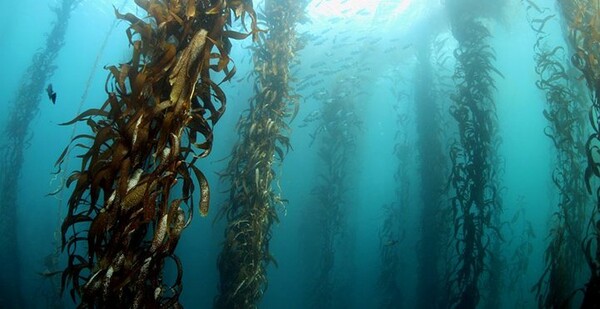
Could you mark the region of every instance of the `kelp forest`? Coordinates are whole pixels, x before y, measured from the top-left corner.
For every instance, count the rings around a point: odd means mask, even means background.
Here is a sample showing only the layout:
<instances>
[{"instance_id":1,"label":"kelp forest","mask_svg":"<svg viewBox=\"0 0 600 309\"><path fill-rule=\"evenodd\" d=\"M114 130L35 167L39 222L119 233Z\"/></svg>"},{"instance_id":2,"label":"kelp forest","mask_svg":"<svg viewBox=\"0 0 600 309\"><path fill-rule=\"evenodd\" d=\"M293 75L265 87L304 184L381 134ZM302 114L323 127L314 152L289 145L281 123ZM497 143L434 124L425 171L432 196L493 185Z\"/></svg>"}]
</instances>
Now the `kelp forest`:
<instances>
[{"instance_id":1,"label":"kelp forest","mask_svg":"<svg viewBox=\"0 0 600 309\"><path fill-rule=\"evenodd\" d=\"M298 0L25 0L8 3L0 18L1 82L5 113L0 114L0 171L0 308L439 308L600 308L600 0Z\"/></svg>"},{"instance_id":2,"label":"kelp forest","mask_svg":"<svg viewBox=\"0 0 600 309\"><path fill-rule=\"evenodd\" d=\"M24 163L24 153L31 142L34 129L29 126L39 110L40 101L47 84L57 68L55 62L63 46L71 14L82 0L65 0L55 4L50 8L54 19L44 41L32 57L31 63L25 70L20 78L20 84L9 102L5 103L8 114L3 127L3 131L0 166L2 173L0 180L0 237L3 248L0 252L0 268L6 280L0 281L0 304L9 308L20 308L24 306L24 297L28 297L21 290L20 258L18 252L18 240L19 242L17 211L19 200L18 193L22 185L18 180ZM53 267L59 266L54 263Z\"/></svg>"}]
</instances>

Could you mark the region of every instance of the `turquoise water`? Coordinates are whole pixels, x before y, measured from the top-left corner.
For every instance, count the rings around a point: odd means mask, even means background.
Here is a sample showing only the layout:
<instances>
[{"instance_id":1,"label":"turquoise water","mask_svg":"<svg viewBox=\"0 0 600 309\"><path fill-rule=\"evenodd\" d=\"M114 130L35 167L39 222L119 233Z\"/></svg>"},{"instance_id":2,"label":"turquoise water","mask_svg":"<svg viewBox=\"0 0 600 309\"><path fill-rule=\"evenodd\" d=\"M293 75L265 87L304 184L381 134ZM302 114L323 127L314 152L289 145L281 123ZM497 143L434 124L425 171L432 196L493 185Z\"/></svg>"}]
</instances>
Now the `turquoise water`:
<instances>
[{"instance_id":1,"label":"turquoise water","mask_svg":"<svg viewBox=\"0 0 600 309\"><path fill-rule=\"evenodd\" d=\"M291 141L293 149L278 168L283 197L290 201L280 212L281 222L273 227L271 251L280 266L268 268L269 286L260 308L305 308L319 253L311 244L315 221L311 206L316 203L312 190L323 168L311 137L318 122L309 122L310 114L319 110L341 79L352 79L352 97L362 124L348 168L345 214L346 244L339 244L338 266L333 275L350 282L341 289L335 290L334 299L344 299L354 308L375 308L381 296L377 282L381 267L379 230L385 218L384 205L399 200L395 192L400 187L408 187L408 204L402 207L402 225L405 235L397 244L402 265L399 280L406 309L416 305L417 257L421 228L420 222L421 206L418 143L414 98L415 72L420 69L416 56L418 44L431 32L443 43L437 51L451 56L456 44L449 30L444 8L435 1L383 1L379 7L346 0L333 7L325 1L314 1L309 7L311 22L299 26L297 30L307 38L306 47L296 55L299 62L292 68L299 94L303 97L299 114L291 124ZM58 94L55 105L42 93L38 111L28 126L32 134L26 145L22 172L11 179L18 183L17 234L20 284L18 288L26 304L23 308L47 308L43 295L53 291L49 280L38 275L45 270L44 260L55 248L59 226L65 211L67 194L46 195L60 187L62 176L54 178L55 162L75 132L84 129L57 125L72 119L79 111L100 106L105 100L104 84L107 74L103 66L127 61L130 54L124 22L114 24L113 4L125 11L137 13L133 3L83 0L73 11L62 48L55 62L57 69L48 80ZM548 123L543 114L545 105L543 93L535 87L536 76L533 48L537 36L527 23L525 5L515 0L505 5L501 16L486 21L492 35L490 42L496 53L494 65L505 77L495 76L496 88L494 92L501 143L497 149L504 172L500 175L503 205L501 220L510 222L522 206L525 210L506 237L518 237L528 229L526 221L530 222L535 238L528 258L529 266L518 283L521 293L505 291L502 295L503 307L512 307L521 296L527 307L535 307L535 297L529 291L543 271L543 256L558 195L551 181L554 153L552 142L543 133ZM228 97L227 111L216 127L213 153L199 164L212 187L211 212L205 219L197 215L183 234L177 250L185 269L182 303L186 308L210 308L217 292L218 276L216 261L223 238L224 222L214 222L219 207L225 202L227 184L220 182L217 173L225 168L232 147L237 140L236 123L253 94L253 78L246 78L252 71L250 41L235 42L231 56L237 64L237 76L222 86ZM0 125L6 123L22 76L36 51L42 47L55 16L50 9L58 1L24 0L5 4L0 16L0 97L4 98ZM397 112L407 115L407 124L401 128L406 136L408 158L407 177L402 180L393 178L399 164L393 151L397 142ZM448 115L449 93L439 96L442 118L451 123L455 120ZM558 22L547 27L551 40L564 45ZM452 58L442 67L433 66L434 74L452 75L455 62ZM457 134L451 129L445 133L444 154ZM515 244L507 241L501 252L507 257L511 257ZM74 307L67 291L63 297L65 307ZM72 171L80 162L72 157L67 164ZM86 99L82 101L85 88L89 87Z\"/></svg>"}]
</instances>

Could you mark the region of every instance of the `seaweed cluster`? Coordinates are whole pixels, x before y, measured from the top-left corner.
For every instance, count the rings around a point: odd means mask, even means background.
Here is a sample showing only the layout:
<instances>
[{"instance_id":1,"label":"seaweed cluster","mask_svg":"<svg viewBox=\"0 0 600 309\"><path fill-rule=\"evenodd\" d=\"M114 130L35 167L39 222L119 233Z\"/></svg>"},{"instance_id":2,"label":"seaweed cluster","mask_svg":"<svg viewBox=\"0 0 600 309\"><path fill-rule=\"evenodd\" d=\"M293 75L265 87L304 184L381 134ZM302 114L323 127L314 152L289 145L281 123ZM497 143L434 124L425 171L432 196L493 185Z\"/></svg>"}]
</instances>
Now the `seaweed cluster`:
<instances>
[{"instance_id":1,"label":"seaweed cluster","mask_svg":"<svg viewBox=\"0 0 600 309\"><path fill-rule=\"evenodd\" d=\"M457 94L452 97L454 102L449 111L457 123L459 140L452 145L450 155L452 166L449 182L454 192L451 202L454 238L451 245L455 248L455 256L452 260L450 277L447 283L447 289L450 294L446 303L453 308L476 308L481 296L480 289L481 279L486 269L490 252L490 242L493 234L499 234L498 228L494 225L493 214L501 211L495 152L499 142L497 135L497 121L493 97L494 81L492 73L499 73L491 63L495 58L492 48L487 42L491 34L482 21L471 13L461 10L461 6L448 3L453 34L458 42L458 46L454 53L457 63L454 78L457 88Z\"/></svg>"},{"instance_id":2,"label":"seaweed cluster","mask_svg":"<svg viewBox=\"0 0 600 309\"><path fill-rule=\"evenodd\" d=\"M547 13L548 9L530 6L528 12L531 27L537 34L538 39L534 46L537 73L539 78L535 85L545 93L547 107L543 113L549 124L544 133L551 139L556 150L555 166L552 176L552 181L559 194L557 207L553 215L553 226L550 231L550 242L545 252L545 271L534 287L540 308L567 308L572 303L576 285L577 276L581 271L584 262L581 245L583 239L588 198L585 193L584 175L585 155L584 151L585 109L578 93L577 82L570 72L572 69L566 59L565 47L559 46L551 48L546 47L548 40L544 27L548 21L552 21L555 15ZM536 18L531 16L535 14L540 16Z\"/></svg>"},{"instance_id":3,"label":"seaweed cluster","mask_svg":"<svg viewBox=\"0 0 600 309\"><path fill-rule=\"evenodd\" d=\"M332 308L334 304L333 296L336 285L333 274L336 258L336 247L345 228L346 224L347 209L350 205L346 194L349 188L348 180L351 173L351 160L356 150L357 144L357 134L362 125L355 110L355 104L352 98L354 89L348 84L338 80L334 89L333 96L323 102L320 115L320 123L313 136L319 143L318 155L322 165L320 168L319 179L312 192L317 201L314 210L315 217L313 223L318 230L318 237L319 255L315 281L311 284L310 295L311 302L310 306L314 308Z\"/></svg>"},{"instance_id":4,"label":"seaweed cluster","mask_svg":"<svg viewBox=\"0 0 600 309\"><path fill-rule=\"evenodd\" d=\"M419 155L420 195L422 204L420 241L418 247L418 270L417 295L418 306L422 308L428 307L433 308L441 306L443 290L441 285L442 251L438 249L444 246L442 236L446 231L448 225L444 217L444 201L443 197L445 183L444 179L447 178L447 162L443 149L443 117L440 113L441 105L441 94L430 90L434 87L441 92L441 85L436 85L436 74L431 61L436 61L435 65L440 66L439 57L432 57L432 51L435 47L436 56L438 56L440 47L428 37L419 43L417 55L418 64L415 79L415 105L418 142L417 147Z\"/></svg>"},{"instance_id":5,"label":"seaweed cluster","mask_svg":"<svg viewBox=\"0 0 600 309\"><path fill-rule=\"evenodd\" d=\"M266 26L269 30L267 36L254 49L255 95L252 97L249 110L240 119L238 125L239 140L232 151L231 160L222 177L230 183L229 198L221 212L227 220L224 244L218 260L218 266L220 274L219 295L215 298L215 308L256 308L267 287L267 277L266 268L271 261L276 264L269 250L269 242L271 238L271 225L278 221L277 206L283 206L284 200L274 186L276 178L275 166L277 162L282 162L286 153L291 147L288 135L289 131L287 120L296 115L299 107L299 97L293 93L291 86L290 64L294 62L296 54L302 46L296 32L296 25L305 19L306 1L284 0L266 0L264 11Z\"/></svg>"},{"instance_id":6,"label":"seaweed cluster","mask_svg":"<svg viewBox=\"0 0 600 309\"><path fill-rule=\"evenodd\" d=\"M62 274L62 289L70 288L70 296L83 308L137 308L180 307L178 298L181 291L182 264L174 252L183 230L192 219L195 185L200 187L199 207L201 215L207 216L209 204L209 188L205 176L195 164L211 152L213 137L212 128L225 111L226 97L210 72L224 72L223 82L229 80L235 72L228 56L231 46L230 39L239 39L252 35L256 40L258 33L255 14L250 0L222 1L135 0L136 4L148 14L148 18L140 18L130 13L122 14L115 9L116 17L130 23L126 33L133 50L132 58L126 63L108 67L109 75L105 87L108 97L102 106L85 111L64 125L84 122L92 132L74 137L57 161L59 168L71 148L82 150L80 170L73 172L66 182L67 186L75 184L68 202L68 210L62 225L62 248L68 254L67 265ZM234 20L241 19L242 25L249 16L251 20L250 33L240 33L232 30ZM168 261L174 267L165 267ZM175 273L165 273L166 268Z\"/></svg>"},{"instance_id":7,"label":"seaweed cluster","mask_svg":"<svg viewBox=\"0 0 600 309\"><path fill-rule=\"evenodd\" d=\"M584 254L590 273L590 277L584 289L583 308L596 308L600 298L600 188L597 184L597 180L600 176L600 67L599 63L600 55L600 47L597 43L600 39L600 1L560 0L558 3L566 23L565 27L567 32L570 45L572 51L571 62L581 73L586 83L590 101L589 120L592 131L589 135L585 144L585 149L587 164L584 174L584 178L587 191L591 194L595 191L596 206L592 211L582 244Z\"/></svg>"},{"instance_id":8,"label":"seaweed cluster","mask_svg":"<svg viewBox=\"0 0 600 309\"><path fill-rule=\"evenodd\" d=\"M485 268L486 274L482 283L482 289L485 291L482 298L483 302L481 306L485 308L494 309L502 308L503 290L507 287L504 285L506 277L507 260L503 253L504 247L505 245L503 235L500 231L489 234L488 239L489 243L488 246L489 248L487 256L488 261ZM503 226L500 217L500 212L493 213L491 222L494 228Z\"/></svg>"},{"instance_id":9,"label":"seaweed cluster","mask_svg":"<svg viewBox=\"0 0 600 309\"><path fill-rule=\"evenodd\" d=\"M54 63L63 45L71 13L81 0L63 0L60 4L51 8L56 17L51 29L47 36L44 47L34 54L31 63L23 75L8 117L8 122L4 130L4 137L1 152L0 170L2 170L0 178L0 241L3 245L0 254L1 273L11 280L3 280L0 288L2 296L9 296L13 299L6 299L0 296L0 301L6 308L19 308L24 306L20 293L20 275L16 272L20 269L17 245L17 192L19 192L18 181L24 159L24 150L28 145L32 137L32 132L29 131L29 125L38 111L41 97L48 80L54 73L57 68Z\"/></svg>"}]
</instances>

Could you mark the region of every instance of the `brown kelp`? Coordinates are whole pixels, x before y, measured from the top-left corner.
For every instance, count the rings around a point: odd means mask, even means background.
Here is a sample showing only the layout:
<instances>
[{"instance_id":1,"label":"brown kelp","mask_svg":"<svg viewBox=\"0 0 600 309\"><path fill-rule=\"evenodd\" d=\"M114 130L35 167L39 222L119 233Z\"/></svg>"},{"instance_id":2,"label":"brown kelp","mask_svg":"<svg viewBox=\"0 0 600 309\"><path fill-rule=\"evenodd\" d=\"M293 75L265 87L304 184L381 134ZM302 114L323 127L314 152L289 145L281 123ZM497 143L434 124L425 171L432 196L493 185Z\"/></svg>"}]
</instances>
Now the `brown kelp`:
<instances>
[{"instance_id":1,"label":"brown kelp","mask_svg":"<svg viewBox=\"0 0 600 309\"><path fill-rule=\"evenodd\" d=\"M587 163L584 175L584 179L587 190L591 195L595 191L596 206L592 211L582 244L586 261L590 272L590 277L584 289L582 308L597 308L600 300L600 188L597 184L597 180L600 176L600 69L599 61L600 57L600 47L597 43L600 39L600 1L567 0L560 0L558 3L565 23L564 28L568 36L572 55L571 62L580 72L586 83L590 101L589 120L592 129L585 144L585 150Z\"/></svg>"},{"instance_id":2,"label":"brown kelp","mask_svg":"<svg viewBox=\"0 0 600 309\"><path fill-rule=\"evenodd\" d=\"M425 35L423 41L417 43L417 56L418 64L415 79L415 104L418 159L419 173L421 179L420 192L422 207L420 227L420 239L417 250L418 260L417 302L419 308L438 308L441 304L443 287L441 283L442 252L441 247L443 247L442 236L448 233L448 227L445 208L443 195L448 175L447 159L444 153L443 139L442 116L439 111L441 107L441 92L440 85L436 85L436 76L433 66L432 50L435 46L431 35ZM443 48L442 44L436 48ZM437 92L431 90L436 88ZM440 51L436 50L436 55Z\"/></svg>"},{"instance_id":3,"label":"brown kelp","mask_svg":"<svg viewBox=\"0 0 600 309\"><path fill-rule=\"evenodd\" d=\"M534 46L537 73L539 78L535 85L544 92L547 106L543 113L550 125L543 131L552 141L556 150L555 167L552 173L552 181L559 194L557 207L553 214L553 226L550 231L550 242L545 252L545 269L539 280L534 286L539 308L567 308L573 306L573 296L578 287L577 280L584 265L583 252L580 247L584 236L588 200L585 191L584 177L585 155L584 137L586 116L585 103L577 92L582 87L577 87L578 81L573 77L572 68L567 61L566 49L562 46L548 47L548 34L543 30L546 23L554 21L555 14L551 14L549 8L528 9L528 14L531 27L537 34L537 40Z\"/></svg>"},{"instance_id":4,"label":"brown kelp","mask_svg":"<svg viewBox=\"0 0 600 309\"><path fill-rule=\"evenodd\" d=\"M507 260L503 253L504 242L500 231L488 234L489 245L488 255L487 253L486 274L482 281L482 301L481 305L483 308L494 309L502 308L503 293L505 288L505 278L507 267ZM500 219L501 212L496 212L492 214L491 224L494 228L502 226Z\"/></svg>"},{"instance_id":5,"label":"brown kelp","mask_svg":"<svg viewBox=\"0 0 600 309\"><path fill-rule=\"evenodd\" d=\"M313 222L317 235L317 239L311 240L317 244L319 252L316 273L309 292L309 307L314 308L333 308L342 300L334 300L333 295L338 285L334 277L334 270L336 259L336 251L339 247L341 238L346 228L347 207L351 205L346 196L350 186L349 182L351 173L351 160L356 151L357 134L361 124L356 109L355 103L352 99L356 89L354 85L347 82L343 83L338 80L332 92L333 96L321 103L320 123L313 134L319 145L317 152L321 166L319 170L319 180L312 191L316 201L309 212L314 215Z\"/></svg>"},{"instance_id":6,"label":"brown kelp","mask_svg":"<svg viewBox=\"0 0 600 309\"><path fill-rule=\"evenodd\" d=\"M61 294L61 277L55 275L62 266L60 265L61 247L61 225L57 224L54 233L52 243L53 250L44 258L43 262L44 270L42 274L48 283L46 287L50 290L45 291L46 304L46 308L65 308ZM119 20L115 17L109 29L106 33L92 66L81 97L77 111L77 115L81 112L83 105L87 100L90 88L100 61L110 37L116 27ZM69 168L69 157L65 157L60 173L56 173L52 179L51 184L55 181L59 182L58 188L47 195L54 196L57 201L57 222L60 222L63 218L63 213L64 197L67 190L63 190ZM77 125L73 125L70 140L76 135L77 129ZM120 6L121 10L126 5L129 0L124 0Z\"/></svg>"},{"instance_id":7,"label":"brown kelp","mask_svg":"<svg viewBox=\"0 0 600 309\"><path fill-rule=\"evenodd\" d=\"M452 245L455 249L455 256L451 265L451 276L446 286L450 294L446 303L452 308L476 308L481 298L480 287L490 249L489 245L491 233L497 233L498 229L493 224L493 213L501 211L495 155L498 141L495 106L493 98L494 82L493 72L499 73L493 66L494 54L493 49L487 42L490 37L489 30L478 16L479 12L466 9L470 1L456 0L447 3L453 35L459 43L454 53L457 63L454 78L457 85L457 92L453 97L454 104L450 107L450 112L457 122L459 138L451 148L450 155L452 166L449 183L454 192L451 201L454 224Z\"/></svg>"},{"instance_id":8,"label":"brown kelp","mask_svg":"<svg viewBox=\"0 0 600 309\"><path fill-rule=\"evenodd\" d=\"M212 72L224 72L223 82L229 80L236 70L230 66L229 53L232 39L240 39L251 35L257 39L258 30L252 1L185 1L136 0L136 5L149 15L142 19L130 13L123 14L115 10L116 17L130 23L126 33L133 50L131 60L116 66L107 67L110 73L105 86L108 97L101 107L89 109L65 124L85 123L92 132L75 136L71 143L74 149L81 149L81 169L72 173L66 185L75 184L68 203L68 210L62 225L62 245L68 255L67 265L62 274L62 286L69 289L72 298L80 301L79 307L109 308L178 308L183 270L180 260L174 253L181 233L191 220L196 185L200 186L199 209L203 216L207 215L209 204L209 188L205 176L195 164L211 152L213 137L212 128L225 111L226 98ZM234 18L245 24L250 17L250 33L240 33L232 30ZM68 146L57 161L59 165L70 151Z\"/></svg>"},{"instance_id":9,"label":"brown kelp","mask_svg":"<svg viewBox=\"0 0 600 309\"><path fill-rule=\"evenodd\" d=\"M0 242L2 246L0 253L0 269L5 279L0 281L0 302L4 308L21 308L25 306L20 295L20 271L18 254L17 215L19 184L20 175L24 158L24 151L32 136L29 125L38 111L40 100L49 79L54 73L57 68L54 63L64 43L64 39L71 13L81 0L64 0L51 9L57 17L47 35L44 46L34 54L32 61L21 78L16 95L8 113L7 123L3 133L4 137L1 152L0 170L2 170L0 178Z\"/></svg>"},{"instance_id":10,"label":"brown kelp","mask_svg":"<svg viewBox=\"0 0 600 309\"><path fill-rule=\"evenodd\" d=\"M219 293L215 300L214 308L257 308L260 301L267 287L267 278L266 267L274 260L269 249L269 242L271 238L271 225L278 221L277 206L283 206L284 201L274 186L276 178L275 165L283 160L286 153L291 147L288 135L289 131L287 120L297 112L299 101L290 85L292 79L289 68L302 44L296 32L297 23L305 20L306 1L284 0L266 0L264 10L265 21L268 32L264 40L254 48L254 72L256 76L255 93L251 100L250 108L240 119L238 125L239 140L232 151L231 160L222 176L230 183L229 198L221 212L227 221L224 244L218 260L218 266L220 274Z\"/></svg>"}]
</instances>

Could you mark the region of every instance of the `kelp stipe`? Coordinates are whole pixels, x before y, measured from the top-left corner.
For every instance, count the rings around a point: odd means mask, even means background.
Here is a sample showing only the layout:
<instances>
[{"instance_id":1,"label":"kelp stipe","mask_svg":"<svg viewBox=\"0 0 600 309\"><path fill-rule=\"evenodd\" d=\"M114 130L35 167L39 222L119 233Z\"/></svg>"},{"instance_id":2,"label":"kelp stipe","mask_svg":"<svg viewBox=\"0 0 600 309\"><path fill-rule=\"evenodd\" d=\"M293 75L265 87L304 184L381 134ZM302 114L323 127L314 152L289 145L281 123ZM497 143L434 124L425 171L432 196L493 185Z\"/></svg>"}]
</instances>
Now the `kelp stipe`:
<instances>
[{"instance_id":1,"label":"kelp stipe","mask_svg":"<svg viewBox=\"0 0 600 309\"><path fill-rule=\"evenodd\" d=\"M455 250L455 257L451 265L452 271L447 286L449 293L448 306L452 308L476 308L482 295L480 285L488 262L490 233L499 232L493 225L492 214L501 210L494 151L498 144L495 106L493 99L494 79L492 73L499 73L493 66L494 55L492 47L487 43L490 36L489 31L476 15L478 12L465 11L465 1L459 0L447 3L453 35L458 42L458 47L454 52L457 64L454 77L457 84L457 93L453 98L454 104L449 111L458 124L459 139L451 148L450 157L453 165L449 182L455 195L451 198L454 225L452 246Z\"/></svg>"},{"instance_id":2,"label":"kelp stipe","mask_svg":"<svg viewBox=\"0 0 600 309\"><path fill-rule=\"evenodd\" d=\"M585 155L584 135L586 114L584 103L577 91L582 89L576 86L579 82L572 76L573 69L569 63L566 50L564 46L547 47L549 39L544 29L545 25L555 21L554 14L547 12L551 9L528 6L528 15L531 27L536 33L538 39L534 46L536 66L536 72L539 78L535 85L544 92L547 106L543 113L549 123L544 132L552 141L556 150L555 167L552 173L552 181L558 193L558 204L553 214L548 247L545 252L545 268L534 288L539 308L568 308L574 306L574 296L578 286L577 280L584 266L584 257L581 246L585 232L587 205L589 201L585 193L584 175Z\"/></svg>"},{"instance_id":3,"label":"kelp stipe","mask_svg":"<svg viewBox=\"0 0 600 309\"><path fill-rule=\"evenodd\" d=\"M417 302L419 308L438 308L441 304L443 297L442 275L444 271L442 268L444 253L443 235L449 233L449 225L445 216L447 212L443 196L448 175L448 164L444 150L443 143L444 137L442 124L444 115L440 113L442 93L441 85L437 84L439 78L432 62L440 58L431 56L433 51L437 57L444 45L433 41L433 34L427 34L416 46L418 63L415 76L415 106L418 161L418 173L421 179L420 196L421 207L420 230L420 238L417 248L418 277L417 282Z\"/></svg>"},{"instance_id":4,"label":"kelp stipe","mask_svg":"<svg viewBox=\"0 0 600 309\"><path fill-rule=\"evenodd\" d=\"M590 274L589 280L583 289L584 293L582 308L597 308L600 298L600 187L597 180L600 176L600 69L599 61L600 57L600 49L598 45L600 38L600 1L560 0L558 2L565 24L565 29L568 33L569 42L572 51L571 62L580 72L586 83L590 102L589 119L591 130L585 144L586 158L587 162L584 174L584 183L589 194L593 194L596 204L591 213L589 224L585 225L585 235L581 245Z\"/></svg>"},{"instance_id":5,"label":"kelp stipe","mask_svg":"<svg viewBox=\"0 0 600 309\"><path fill-rule=\"evenodd\" d=\"M0 304L5 308L22 308L27 306L21 294L20 256L18 257L17 213L18 205L19 180L24 159L24 150L29 143L33 133L29 128L30 123L38 112L40 102L49 79L54 73L56 69L55 61L64 43L64 39L72 12L81 0L64 0L51 9L56 16L55 20L46 38L44 46L34 54L32 61L21 78L13 103L8 112L7 123L3 132L2 145L0 152L0 168L2 172L0 178L0 242L2 246L0 253L0 271L4 279L0 281Z\"/></svg>"},{"instance_id":6,"label":"kelp stipe","mask_svg":"<svg viewBox=\"0 0 600 309\"><path fill-rule=\"evenodd\" d=\"M498 309L502 308L503 294L506 287L505 285L507 264L507 260L503 253L505 243L504 242L504 237L499 230L491 232L487 236L489 241L485 274L482 280L482 298L481 307L489 309ZM491 222L493 227L497 228L503 225L500 220L500 212L493 212Z\"/></svg>"},{"instance_id":7,"label":"kelp stipe","mask_svg":"<svg viewBox=\"0 0 600 309\"><path fill-rule=\"evenodd\" d=\"M46 308L54 308L59 309L65 307L64 301L61 295L61 281L59 269L63 266L60 265L61 247L61 225L57 224L52 243L53 249L44 259L42 276L49 282L50 291L45 292L46 304ZM55 173L50 183L58 182L58 187L47 195L52 196L57 200L58 207L57 208L58 223L63 219L63 210L65 190L63 190L69 169L69 157L67 156L61 165L61 169ZM86 82L84 90L79 103L77 114L81 112L83 106L87 99L92 82L96 74L99 62L104 53L105 48L110 37L117 25L118 20L115 16L115 18L105 35L101 46L97 53ZM77 124L72 126L71 140L76 135L77 129ZM124 0L119 7L123 9L129 0Z\"/></svg>"},{"instance_id":8,"label":"kelp stipe","mask_svg":"<svg viewBox=\"0 0 600 309\"><path fill-rule=\"evenodd\" d=\"M312 223L315 228L316 239L309 239L318 246L317 265L308 293L309 308L333 308L342 300L332 298L341 283L334 278L334 270L337 259L336 250L340 248L340 240L347 228L346 218L348 211L347 207L352 204L347 201L346 193L349 189L350 185L348 181L351 174L350 162L356 151L356 142L358 131L362 125L356 112L355 102L351 99L357 88L353 85L336 81L332 97L321 103L320 123L311 137L317 139L319 162L319 180L312 191L314 197L316 201L309 211L314 215Z\"/></svg>"},{"instance_id":9,"label":"kelp stipe","mask_svg":"<svg viewBox=\"0 0 600 309\"><path fill-rule=\"evenodd\" d=\"M282 162L286 153L291 147L288 135L289 131L287 120L295 115L299 107L299 97L294 94L290 84L292 78L289 67L302 45L296 33L296 24L306 19L304 11L307 1L285 0L266 0L264 10L265 22L268 29L266 38L254 49L255 94L251 101L250 108L238 123L238 131L239 139L232 152L231 160L222 176L229 184L229 198L219 214L227 219L224 244L218 259L218 267L220 275L219 291L214 304L214 308L257 308L268 285L266 268L272 262L277 266L269 249L269 242L271 238L271 224L278 222L277 207L282 206L284 202L275 186L276 181L275 168L278 162Z\"/></svg>"},{"instance_id":10,"label":"kelp stipe","mask_svg":"<svg viewBox=\"0 0 600 309\"><path fill-rule=\"evenodd\" d=\"M89 109L67 123L86 122L92 134L80 134L71 141L74 148L83 150L80 170L73 172L66 185L75 184L62 227L63 250L68 253L67 264L62 276L62 285L81 308L178 308L183 271L181 263L174 252L183 229L190 223L194 202L195 184L200 186L199 209L203 216L207 215L209 203L209 188L203 173L195 166L196 162L210 153L213 139L212 129L225 110L226 98L218 83L212 79L211 72L225 72L224 81L229 80L235 71L229 64L230 38L257 37L258 29L251 1L188 1L185 5L177 1L137 0L136 4L150 16L143 20L130 13L125 14L115 11L116 15L130 24L126 32L133 51L131 61L117 66L108 66L110 73L106 85L108 98L100 108ZM229 30L233 19L251 19L251 33L243 34ZM174 274L164 275L165 263L173 264ZM68 146L57 161L59 165L68 153Z\"/></svg>"}]
</instances>

